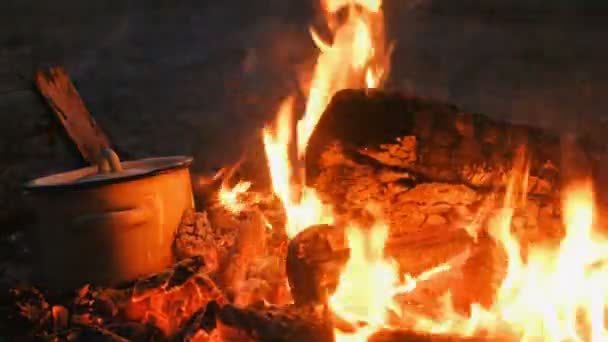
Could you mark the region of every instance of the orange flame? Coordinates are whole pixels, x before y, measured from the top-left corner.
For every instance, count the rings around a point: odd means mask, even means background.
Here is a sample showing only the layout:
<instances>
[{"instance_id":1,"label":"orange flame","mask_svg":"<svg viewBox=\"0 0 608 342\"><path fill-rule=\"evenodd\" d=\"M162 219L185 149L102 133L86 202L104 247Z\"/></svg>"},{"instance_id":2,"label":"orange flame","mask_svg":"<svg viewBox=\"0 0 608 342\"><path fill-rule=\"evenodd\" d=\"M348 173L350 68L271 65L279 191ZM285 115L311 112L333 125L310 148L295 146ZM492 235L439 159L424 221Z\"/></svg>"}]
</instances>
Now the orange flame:
<instances>
[{"instance_id":1,"label":"orange flame","mask_svg":"<svg viewBox=\"0 0 608 342\"><path fill-rule=\"evenodd\" d=\"M329 305L333 313L340 318L357 325L353 331L345 332L335 329L334 333L336 342L366 341L372 334L381 329L391 327L388 317L390 312L396 316L401 316L401 311L394 297L398 295L413 291L417 286L419 281L426 281L443 272L450 270L451 266L447 262L422 273L415 278L406 274L403 280L400 279L397 262L384 256L384 248L388 235L388 226L381 222L376 222L371 229L365 230L354 226L348 227L346 231L347 239L350 250L350 257L340 276L338 287L329 300Z\"/></svg>"},{"instance_id":2,"label":"orange flame","mask_svg":"<svg viewBox=\"0 0 608 342\"><path fill-rule=\"evenodd\" d=\"M269 165L269 168L274 192L283 203L292 203L291 174L291 166L289 160L289 147L291 139L293 98L289 97L283 101L279 109L274 132L268 127L264 129L263 133L264 145Z\"/></svg>"},{"instance_id":3,"label":"orange flame","mask_svg":"<svg viewBox=\"0 0 608 342\"><path fill-rule=\"evenodd\" d=\"M337 12L345 8L348 12L346 20L333 31L333 44L323 41L318 33L311 29L311 37L321 52L318 58L316 67L314 71L304 117L297 123L297 146L299 158L303 158L308 141L330 100L335 93L345 88L375 88L379 86L384 75L388 68L388 54L384 50L384 20L380 0L325 0L323 4L330 28L336 20Z\"/></svg>"},{"instance_id":4,"label":"orange flame","mask_svg":"<svg viewBox=\"0 0 608 342\"><path fill-rule=\"evenodd\" d=\"M523 154L518 152L502 206L491 219L488 227L491 235L504 249L508 257L508 265L505 277L497 291L494 303L488 309L474 303L468 316L455 310L449 291L441 299L442 307L438 316L432 318L422 315L407 307L399 307L394 299L396 295L415 291L418 283L450 269L450 264L443 264L414 278L405 274L405 281L400 283L395 263L383 257L382 250L388 232L385 225L376 225L367 232L353 228L347 229L347 234L351 255L341 275L339 286L330 300L330 307L337 316L359 326L352 332L335 331L336 341L364 341L375 332L383 328L408 327L421 332L465 336L484 336L526 341L608 341L607 323L605 314L608 302L608 239L594 231L594 197L591 182L580 182L564 189L563 202L565 237L558 246L530 245L526 259L522 255L522 245L511 230L511 222L516 208L526 204L526 192L528 180L528 165ZM389 323L389 312L394 319Z\"/></svg>"},{"instance_id":5,"label":"orange flame","mask_svg":"<svg viewBox=\"0 0 608 342\"><path fill-rule=\"evenodd\" d=\"M520 150L516 158L502 207L490 217L488 229L490 234L506 252L508 259L506 275L497 291L494 303L488 308L474 303L468 316L454 310L449 291L441 298L443 306L439 314L431 318L397 305L395 295L416 290L417 284L449 269L451 265L445 264L425 272L416 278L406 275L401 282L394 263L383 256L383 248L387 235L387 225L377 224L366 232L353 226L346 232L352 254L341 275L339 285L329 304L336 315L353 323L363 323L350 333L335 331L336 341L364 341L377 330L389 326L388 313L395 314L400 325L423 332L468 336L481 335L514 337L526 341L608 341L605 312L608 298L608 239L594 231L594 212L593 191L590 181L565 189L563 207L566 235L559 246L530 246L524 259L521 244L510 228L516 208L525 207L528 184L528 165L524 150ZM274 192L284 205L287 216L287 235L292 237L310 225L334 222L330 207L324 204L313 190L303 185L304 170L294 171L290 156L290 146L295 143L296 156L302 166L310 137L334 94L345 88L374 88L380 85L388 72L390 49L385 49L384 24L381 0L321 0L332 37L331 41L325 41L317 31L311 30L312 39L320 51L314 71L303 116L293 128L293 98L288 98L280 105L275 126L264 128L263 136ZM233 204L235 196L226 194L224 202Z\"/></svg>"},{"instance_id":6,"label":"orange flame","mask_svg":"<svg viewBox=\"0 0 608 342\"><path fill-rule=\"evenodd\" d=\"M394 289L398 287L399 278L396 263L385 259L383 254L384 244L388 234L387 225L376 225L368 232L356 227L351 227L346 230L350 251L350 257L341 274L338 287L329 300L329 304L333 312L341 318L353 323L359 322L365 324L354 332L342 332L335 329L335 342L358 341L366 341L368 337L385 324L389 308L397 306L393 301Z\"/></svg>"},{"instance_id":7,"label":"orange flame","mask_svg":"<svg viewBox=\"0 0 608 342\"><path fill-rule=\"evenodd\" d=\"M563 202L564 223L567 234L559 246L530 246L526 260L522 257L520 243L510 230L513 213L514 187L509 187L504 206L495 216L490 224L490 233L504 248L508 257L507 271L492 306L488 310L477 304L473 305L469 318L455 312L448 297L445 298L443 316L434 320L418 317L414 328L425 332L446 333L470 336L482 333L497 336L514 336L523 341L608 341L608 333L606 327L605 312L608 302L608 239L593 233L594 202L591 182L585 181L564 189Z\"/></svg>"},{"instance_id":8,"label":"orange flame","mask_svg":"<svg viewBox=\"0 0 608 342\"><path fill-rule=\"evenodd\" d=\"M291 181L293 173L289 158L289 147L291 140L293 98L290 97L283 101L279 109L277 121L274 131L266 127L263 132L264 143L272 181L273 191L282 202L287 215L286 230L288 236L292 237L307 227L321 223L329 224L334 223L330 208L322 204L312 189L304 187L301 192L300 197L296 198L294 193L296 189Z\"/></svg>"},{"instance_id":9,"label":"orange flame","mask_svg":"<svg viewBox=\"0 0 608 342\"><path fill-rule=\"evenodd\" d=\"M387 57L384 52L384 43L383 16L381 10L381 0L324 0L323 4L329 25L332 29L333 43L325 42L316 31L311 29L311 35L320 52L314 71L303 118L296 123L296 150L300 165L304 164L305 151L309 140L321 116L333 95L340 90L348 88L373 88L379 85L387 68ZM323 204L314 191L304 185L305 173L302 166L295 173L290 161L289 147L292 142L293 98L284 100L277 115L276 128L273 134L268 128L263 131L264 142L275 194L281 199L287 214L287 233L290 238L310 225L322 223L332 223L331 208ZM338 25L333 25L337 21L337 12L344 9L348 11L346 19ZM298 181L292 182L294 175Z\"/></svg>"},{"instance_id":10,"label":"orange flame","mask_svg":"<svg viewBox=\"0 0 608 342\"><path fill-rule=\"evenodd\" d=\"M235 186L231 188L223 184L220 189L218 195L218 199L221 204L230 211L234 213L240 213L246 208L246 204L241 200L241 196L245 194L249 189L251 187L252 183L248 181L239 181Z\"/></svg>"}]
</instances>

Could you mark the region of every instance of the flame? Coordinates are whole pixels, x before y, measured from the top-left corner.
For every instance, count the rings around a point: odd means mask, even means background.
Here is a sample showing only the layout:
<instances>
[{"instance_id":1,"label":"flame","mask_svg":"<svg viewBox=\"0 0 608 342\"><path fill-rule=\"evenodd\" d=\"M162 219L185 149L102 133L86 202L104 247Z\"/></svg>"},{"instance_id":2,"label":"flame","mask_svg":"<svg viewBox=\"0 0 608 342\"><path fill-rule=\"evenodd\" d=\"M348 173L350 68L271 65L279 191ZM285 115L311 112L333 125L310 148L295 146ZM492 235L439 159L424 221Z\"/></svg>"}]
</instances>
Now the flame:
<instances>
[{"instance_id":1,"label":"flame","mask_svg":"<svg viewBox=\"0 0 608 342\"><path fill-rule=\"evenodd\" d=\"M415 280L410 277L406 277L406 283L400 284L397 264L384 256L384 244L388 235L388 228L385 224L377 223L369 231L353 226L346 228L346 234L350 253L350 257L341 273L337 289L329 300L329 306L334 314L341 319L353 324L353 331L344 332L339 329L334 329L334 338L336 342L364 342L374 333L387 325L387 318L391 310L399 310L394 298L398 292L407 292L413 290L416 286Z\"/></svg>"},{"instance_id":2,"label":"flame","mask_svg":"<svg viewBox=\"0 0 608 342\"><path fill-rule=\"evenodd\" d=\"M595 230L593 188L590 181L583 181L563 189L563 222L566 233L559 245L529 245L526 252L511 227L515 210L526 206L529 166L524 148L517 151L502 207L494 212L484 210L482 216L489 219L486 228L490 235L507 253L506 274L496 292L494 301L488 308L474 302L468 316L455 309L449 291L440 298L441 310L431 318L396 302L396 295L416 291L418 284L450 269L450 264L444 264L424 272L416 278L406 275L400 278L395 262L385 257L383 252L388 230L386 224L376 223L370 230L351 226L346 231L351 255L341 274L337 290L330 298L329 306L335 315L353 324L355 328L352 332L335 331L335 341L365 341L379 329L398 326L429 333L468 336L494 336L525 341L608 341L605 312L608 300L608 239ZM282 201L287 217L286 232L290 238L312 224L333 223L331 208L322 202L314 190L304 185L304 158L310 138L335 92L348 88L375 88L381 85L389 69L390 48L385 47L382 0L321 0L332 39L326 40L315 30L311 28L311 36L319 52L302 118L294 125L294 100L290 96L282 102L274 125L262 130L274 194ZM248 187L238 184L234 189L224 189L220 196L227 207L238 208L238 194ZM462 227L476 236L482 226Z\"/></svg>"},{"instance_id":3,"label":"flame","mask_svg":"<svg viewBox=\"0 0 608 342\"><path fill-rule=\"evenodd\" d=\"M400 278L395 262L384 256L383 250L388 230L386 224L376 223L370 230L351 226L346 231L351 255L341 274L337 290L330 298L329 306L335 315L353 324L354 332L335 331L335 341L363 341L380 329L398 326L429 333L468 336L493 336L526 341L608 341L605 312L608 299L608 239L595 230L593 188L588 180L563 189L563 222L566 233L559 245L528 245L526 252L511 226L516 209L526 207L529 166L524 148L517 151L501 208L492 212L484 209L482 216L489 219L487 226L463 227L475 235L485 228L507 255L506 274L496 292L494 301L488 308L474 302L468 316L455 309L449 291L440 298L441 310L431 318L396 302L396 295L416 291L418 284L450 269L450 264L444 264L424 272L416 278L406 275ZM282 102L274 125L262 130L274 194L282 201L287 217L286 232L290 238L312 224L333 223L331 208L320 200L315 191L304 184L304 162L307 145L322 115L335 93L345 88L377 88L388 74L390 49L385 46L382 0L321 0L332 39L326 40L315 30L311 28L311 36L319 52L302 118L294 125L294 100L290 96ZM234 208L243 186L225 190L220 196L226 205Z\"/></svg>"},{"instance_id":4,"label":"flame","mask_svg":"<svg viewBox=\"0 0 608 342\"><path fill-rule=\"evenodd\" d=\"M282 202L287 216L286 232L290 238L310 225L322 223L334 223L330 207L322 203L314 190L305 186L304 158L308 142L316 126L333 95L340 90L348 88L375 88L380 84L387 69L387 57L384 51L384 22L380 0L326 0L322 2L333 38L331 42L325 42L315 30L311 29L311 38L320 51L314 71L303 118L297 122L295 129L296 137L292 137L293 109L293 98L289 97L283 101L277 114L274 130L267 127L263 132L264 142L272 180L273 191ZM291 165L290 147L294 139L299 167L295 168ZM338 11L347 10L347 18L338 24Z\"/></svg>"},{"instance_id":5,"label":"flame","mask_svg":"<svg viewBox=\"0 0 608 342\"><path fill-rule=\"evenodd\" d=\"M397 267L396 263L384 258L384 244L388 234L387 225L374 225L368 232L356 227L349 227L346 232L350 250L350 257L341 274L338 287L329 300L329 304L332 310L337 316L350 322L363 322L365 326L357 330L354 334L341 332L337 329L335 333L337 341L365 341L372 333L385 324L389 308L396 306L393 300L393 291L398 285L399 280Z\"/></svg>"},{"instance_id":6,"label":"flame","mask_svg":"<svg viewBox=\"0 0 608 342\"><path fill-rule=\"evenodd\" d=\"M263 130L263 137L265 150L269 165L269 168L274 192L283 203L292 203L291 173L291 166L289 158L289 147L291 139L293 98L289 97L282 102L279 109L274 129L267 127Z\"/></svg>"},{"instance_id":7,"label":"flame","mask_svg":"<svg viewBox=\"0 0 608 342\"><path fill-rule=\"evenodd\" d=\"M336 342L357 341L366 341L372 334L381 329L394 327L390 324L389 314L398 317L403 314L395 297L415 290L419 282L429 280L435 276L451 269L451 265L447 263L441 264L422 273L416 277L405 274L402 280L399 274L397 262L384 255L384 248L388 235L388 226L381 221L374 224L370 229L364 229L354 226L347 227L346 234L350 253L350 257L341 273L337 289L329 300L329 306L335 315L355 326L354 331L345 332L335 329L334 334Z\"/></svg>"},{"instance_id":8,"label":"flame","mask_svg":"<svg viewBox=\"0 0 608 342\"><path fill-rule=\"evenodd\" d=\"M489 223L489 233L504 249L508 257L508 265L505 276L496 294L496 298L490 308L484 308L478 304L473 304L470 316L465 316L455 311L449 297L443 298L443 310L440 318L430 319L417 316L415 326L417 330L434 333L445 333L469 336L484 334L494 336L513 336L522 341L607 341L608 337L605 316L608 300L608 240L594 231L594 199L592 182L582 181L563 189L563 221L566 232L565 236L558 246L530 245L525 259L522 255L522 247L518 239L510 229L518 194L524 194L527 187L527 168L524 176L519 172L513 172L503 206Z\"/></svg>"},{"instance_id":9,"label":"flame","mask_svg":"<svg viewBox=\"0 0 608 342\"><path fill-rule=\"evenodd\" d=\"M297 123L297 148L299 157L303 159L308 141L330 100L336 92L348 88L375 88L379 86L384 75L388 68L388 53L384 51L384 20L380 0L326 0L322 2L330 29L337 20L337 13L345 8L348 12L346 20L333 31L333 43L325 42L315 30L311 29L311 36L320 51L309 91L304 117Z\"/></svg>"},{"instance_id":10,"label":"flame","mask_svg":"<svg viewBox=\"0 0 608 342\"><path fill-rule=\"evenodd\" d=\"M224 184L223 183L218 193L218 200L225 208L234 213L240 213L246 208L246 204L240 199L251 187L252 183L248 181L239 181L235 186L231 188Z\"/></svg>"},{"instance_id":11,"label":"flame","mask_svg":"<svg viewBox=\"0 0 608 342\"><path fill-rule=\"evenodd\" d=\"M291 140L293 98L290 97L283 101L278 112L276 126L272 129L268 127L264 129L263 134L264 144L271 176L273 191L282 202L286 212L286 232L289 237L293 237L299 232L312 225L322 223L329 224L334 223L330 207L324 205L317 196L313 189L306 187L302 187L299 199L296 195L297 188L292 181L293 171L289 157L289 148Z\"/></svg>"},{"instance_id":12,"label":"flame","mask_svg":"<svg viewBox=\"0 0 608 342\"><path fill-rule=\"evenodd\" d=\"M605 314L608 302L608 239L594 229L594 195L591 181L580 181L563 189L563 220L566 237L557 245L530 245L524 258L523 248L511 225L516 208L526 205L529 166L523 149L517 153L501 207L491 218L488 224L489 233L504 249L508 257L506 274L497 290L494 302L489 308L476 303L471 306L470 314L466 315L455 309L449 291L441 297L439 315L431 317L425 316L406 306L399 306L395 299L396 295L415 291L419 283L451 268L449 264L442 264L414 278L406 274L401 282L395 263L383 256L383 248L387 235L387 225L377 224L367 231L352 226L347 231L347 238L351 252L350 258L341 274L338 288L330 299L329 306L335 314L355 326L354 332L335 331L336 341L366 341L375 332L384 328L404 327L427 333L466 336L483 336L525 341L608 341L607 323Z\"/></svg>"}]
</instances>

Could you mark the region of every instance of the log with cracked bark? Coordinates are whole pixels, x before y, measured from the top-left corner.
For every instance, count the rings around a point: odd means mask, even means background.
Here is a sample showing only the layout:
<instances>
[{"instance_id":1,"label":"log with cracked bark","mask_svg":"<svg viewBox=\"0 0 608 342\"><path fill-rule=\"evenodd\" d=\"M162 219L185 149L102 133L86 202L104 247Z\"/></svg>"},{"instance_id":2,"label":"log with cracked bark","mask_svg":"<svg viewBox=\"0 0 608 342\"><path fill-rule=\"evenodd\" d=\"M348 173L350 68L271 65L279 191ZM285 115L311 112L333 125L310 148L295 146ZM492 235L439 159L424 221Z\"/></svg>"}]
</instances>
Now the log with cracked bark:
<instances>
[{"instance_id":1,"label":"log with cracked bark","mask_svg":"<svg viewBox=\"0 0 608 342\"><path fill-rule=\"evenodd\" d=\"M365 90L345 90L335 95L319 122L309 142L306 159L307 183L316 188L324 200L337 205L343 212L361 209L371 202L378 202L383 209L394 236L420 230L435 229L454 224L462 226L478 224L479 218L503 204L503 191L515 168L519 170L529 169L529 178L517 184L527 196L525 203L518 208L514 226L527 234L527 239L532 240L561 235L559 189L563 181L589 171L595 179L600 179L604 151L581 137L566 143L556 136L537 128L495 121L481 114L464 113L454 106L434 101L387 92ZM574 154L586 163L564 161L564 146L570 147L575 145L582 147ZM518 165L513 161L519 158L525 161L524 165ZM548 231L540 231L538 227L553 227Z\"/></svg>"},{"instance_id":2,"label":"log with cracked bark","mask_svg":"<svg viewBox=\"0 0 608 342\"><path fill-rule=\"evenodd\" d=\"M473 301L486 305L491 304L494 292L503 276L506 265L502 250L495 248L495 243L487 236L481 236L475 241L464 229L450 228L444 230L424 231L399 237L389 238L385 244L384 252L387 257L397 262L400 274L415 276L441 265L449 265L448 275L466 279L461 286L446 283L446 276L429 279L429 286L437 296L450 287L456 303L466 310ZM345 232L343 227L332 225L319 225L310 227L294 237L289 244L286 265L287 275L295 305L309 305L313 303L327 303L328 298L336 289L341 271L349 258L350 251L345 238ZM426 283L420 282L418 287L427 289ZM422 299L417 296L416 300Z\"/></svg>"}]
</instances>

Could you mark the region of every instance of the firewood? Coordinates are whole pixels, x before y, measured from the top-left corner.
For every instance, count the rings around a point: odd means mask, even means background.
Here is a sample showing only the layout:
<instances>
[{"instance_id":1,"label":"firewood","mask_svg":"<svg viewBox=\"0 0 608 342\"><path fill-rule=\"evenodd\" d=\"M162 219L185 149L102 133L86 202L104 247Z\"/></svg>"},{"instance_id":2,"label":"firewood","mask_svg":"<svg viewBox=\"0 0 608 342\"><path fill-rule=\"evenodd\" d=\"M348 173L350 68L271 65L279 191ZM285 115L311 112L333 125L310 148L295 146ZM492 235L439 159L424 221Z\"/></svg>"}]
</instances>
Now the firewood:
<instances>
[{"instance_id":1,"label":"firewood","mask_svg":"<svg viewBox=\"0 0 608 342\"><path fill-rule=\"evenodd\" d=\"M507 175L511 169L513 156L518 147L526 146L530 159L530 182L528 192L540 195L552 195L558 188L561 168L560 161L560 136L533 127L499 122L481 114L465 113L455 106L426 99L404 96L397 93L374 91L345 90L335 95L312 134L307 151L307 173L312 181L319 173L322 153L334 142L362 157L370 158L383 165L416 175L418 179L437 182L456 182L476 188L492 188L505 185ZM593 161L597 161L605 151L593 145L582 137L578 139L584 147L584 153Z\"/></svg>"},{"instance_id":2,"label":"firewood","mask_svg":"<svg viewBox=\"0 0 608 342\"><path fill-rule=\"evenodd\" d=\"M511 340L506 338L484 337L466 337L451 335L428 334L412 332L405 330L382 330L372 335L368 340L368 342L506 342Z\"/></svg>"},{"instance_id":3,"label":"firewood","mask_svg":"<svg viewBox=\"0 0 608 342\"><path fill-rule=\"evenodd\" d=\"M328 294L334 290L341 270L348 259L349 253L344 236L344 231L341 227L329 225L320 225L307 228L289 242L286 264L287 274L294 302L298 305L303 305L313 303L326 303Z\"/></svg>"},{"instance_id":4,"label":"firewood","mask_svg":"<svg viewBox=\"0 0 608 342\"><path fill-rule=\"evenodd\" d=\"M241 308L231 305L225 305L217 314L217 328L222 341L247 341L306 342L310 341L333 342L333 331L327 310L321 306L287 306L276 308L270 307L258 308Z\"/></svg>"},{"instance_id":5,"label":"firewood","mask_svg":"<svg viewBox=\"0 0 608 342\"><path fill-rule=\"evenodd\" d=\"M536 236L558 236L561 229L559 207L559 187L564 177L559 138L539 129L494 121L481 114L462 113L457 107L429 100L376 91L347 90L339 93L334 97L312 135L306 155L307 182L316 189L324 201L334 204L338 211L346 213L363 209L371 202L378 202L390 227L390 235L404 235L423 230L440 230L447 226L472 227L485 228L482 221L496 209L504 205L504 186L511 177L520 176L529 168L528 180L517 182L522 194L520 203L515 203L517 219L513 220L517 230L530 235L529 239L534 240ZM590 161L593 170L597 170L603 151L580 138L581 154Z\"/></svg>"},{"instance_id":6,"label":"firewood","mask_svg":"<svg viewBox=\"0 0 608 342\"><path fill-rule=\"evenodd\" d=\"M61 67L53 67L48 70L48 73L42 70L37 71L35 78L36 85L48 104L64 127L68 135L76 145L83 158L90 163L95 164L102 150L111 147L110 141L106 134L91 116L65 70Z\"/></svg>"},{"instance_id":7,"label":"firewood","mask_svg":"<svg viewBox=\"0 0 608 342\"><path fill-rule=\"evenodd\" d=\"M65 341L89 341L112 342L129 342L130 340L119 335L105 328L93 326L88 326L84 327L79 327L70 329L57 334L50 335L40 339L42 341L54 342Z\"/></svg>"},{"instance_id":8,"label":"firewood","mask_svg":"<svg viewBox=\"0 0 608 342\"><path fill-rule=\"evenodd\" d=\"M251 308L243 308L227 305L218 312L217 321L217 330L222 341L247 341L251 342L264 341L287 341L292 342L307 341L330 342L334 341L334 322L330 313L322 306L292 306L277 308L264 307L259 309ZM399 330L381 330L371 336L369 342L430 342L434 341L445 342L490 342L509 341L501 338L463 337L455 335L447 335L422 333L404 329Z\"/></svg>"},{"instance_id":9,"label":"firewood","mask_svg":"<svg viewBox=\"0 0 608 342\"><path fill-rule=\"evenodd\" d=\"M291 290L295 303L299 305L314 303L325 303L328 297L335 289L341 271L348 259L350 252L344 237L344 229L338 226L326 225L318 225L306 229L290 241L288 249L287 262L287 273ZM445 262L468 248L475 249L479 248L472 238L464 229L455 228L435 231L423 231L413 234L397 238L388 238L384 250L387 258L391 258L399 264L401 273L406 273L414 276L422 272Z\"/></svg>"}]
</instances>

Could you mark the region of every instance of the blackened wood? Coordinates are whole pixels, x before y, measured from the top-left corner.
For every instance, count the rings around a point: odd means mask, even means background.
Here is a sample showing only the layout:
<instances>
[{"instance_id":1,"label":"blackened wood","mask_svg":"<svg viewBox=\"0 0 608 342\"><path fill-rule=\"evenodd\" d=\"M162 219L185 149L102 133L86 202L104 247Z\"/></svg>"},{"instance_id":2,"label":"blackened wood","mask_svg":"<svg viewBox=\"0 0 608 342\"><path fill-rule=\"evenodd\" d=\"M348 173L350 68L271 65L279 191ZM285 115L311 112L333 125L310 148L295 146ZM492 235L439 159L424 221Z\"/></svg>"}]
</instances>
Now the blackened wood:
<instances>
[{"instance_id":1,"label":"blackened wood","mask_svg":"<svg viewBox=\"0 0 608 342\"><path fill-rule=\"evenodd\" d=\"M231 305L227 305L221 309L217 316L219 335L222 341L242 341L255 342L259 341L294 342L306 341L325 342L334 342L334 327L331 315L320 306L311 306L299 307L295 306L272 309L268 308L263 309L241 308ZM507 341L495 338L481 338L461 337L453 335L437 335L416 332L405 330L386 330L380 331L370 337L370 342L431 342L435 341L444 342L490 342Z\"/></svg>"},{"instance_id":2,"label":"blackened wood","mask_svg":"<svg viewBox=\"0 0 608 342\"><path fill-rule=\"evenodd\" d=\"M320 306L307 306L303 307L289 306L273 308L267 307L258 309L254 308L242 308L231 305L226 305L219 310L217 317L218 327L222 341L244 341L307 342L311 341L322 342L333 342L333 328L327 310Z\"/></svg>"},{"instance_id":3,"label":"blackened wood","mask_svg":"<svg viewBox=\"0 0 608 342\"><path fill-rule=\"evenodd\" d=\"M367 342L506 342L511 340L506 338L490 337L464 337L452 335L445 335L431 334L417 333L405 330L383 330L376 333L369 338Z\"/></svg>"},{"instance_id":4,"label":"blackened wood","mask_svg":"<svg viewBox=\"0 0 608 342\"><path fill-rule=\"evenodd\" d=\"M329 225L320 225L307 228L289 242L286 264L287 275L293 299L297 305L326 302L328 293L334 290L341 270L348 259L349 253L344 237L344 230L340 227Z\"/></svg>"},{"instance_id":5,"label":"blackened wood","mask_svg":"<svg viewBox=\"0 0 608 342\"><path fill-rule=\"evenodd\" d=\"M83 158L90 163L96 163L99 154L102 149L110 147L110 141L107 135L98 125L92 117L87 109L65 70L61 67L52 67L47 72L40 70L36 73L35 80L37 87L54 113L65 129L68 135L76 145Z\"/></svg>"},{"instance_id":6,"label":"blackened wood","mask_svg":"<svg viewBox=\"0 0 608 342\"><path fill-rule=\"evenodd\" d=\"M344 150L382 166L410 172L416 182L430 181L460 183L476 188L492 188L505 185L515 152L521 146L526 146L530 159L530 182L529 193L540 195L554 195L560 184L562 167L573 168L577 165L561 165L560 137L538 128L496 121L482 114L466 113L455 106L427 99L407 96L396 93L365 90L345 90L335 95L316 127L309 142L306 161L308 182L313 183L323 167L321 163L321 155L334 143L338 143ZM591 162L596 175L605 151L582 137L576 139L582 147L581 153ZM397 146L399 151L390 151L386 144ZM400 143L396 139L408 137Z\"/></svg>"}]
</instances>

